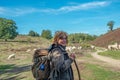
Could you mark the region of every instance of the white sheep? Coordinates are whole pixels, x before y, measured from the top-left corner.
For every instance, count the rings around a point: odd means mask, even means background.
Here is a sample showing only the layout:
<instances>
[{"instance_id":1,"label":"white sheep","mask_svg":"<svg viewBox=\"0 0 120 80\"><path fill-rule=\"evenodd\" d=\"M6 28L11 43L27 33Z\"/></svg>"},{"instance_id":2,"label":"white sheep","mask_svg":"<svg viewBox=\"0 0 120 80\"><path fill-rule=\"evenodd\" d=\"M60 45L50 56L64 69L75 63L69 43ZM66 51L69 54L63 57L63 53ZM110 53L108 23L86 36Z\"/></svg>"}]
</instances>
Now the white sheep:
<instances>
[{"instance_id":1,"label":"white sheep","mask_svg":"<svg viewBox=\"0 0 120 80\"><path fill-rule=\"evenodd\" d=\"M12 55L9 55L7 59L9 60L10 59L14 59L15 58L15 54L10 54Z\"/></svg>"},{"instance_id":2,"label":"white sheep","mask_svg":"<svg viewBox=\"0 0 120 80\"><path fill-rule=\"evenodd\" d=\"M110 50L114 49L117 50L118 48L118 43L116 43L112 45L108 45L108 49Z\"/></svg>"},{"instance_id":3,"label":"white sheep","mask_svg":"<svg viewBox=\"0 0 120 80\"><path fill-rule=\"evenodd\" d=\"M82 48L82 46L80 46L76 49L81 50Z\"/></svg>"},{"instance_id":4,"label":"white sheep","mask_svg":"<svg viewBox=\"0 0 120 80\"><path fill-rule=\"evenodd\" d=\"M91 49L95 49L95 46L94 45L90 45Z\"/></svg>"},{"instance_id":5,"label":"white sheep","mask_svg":"<svg viewBox=\"0 0 120 80\"><path fill-rule=\"evenodd\" d=\"M69 52L73 51L72 50L72 48L73 47L70 46L66 47L66 50Z\"/></svg>"},{"instance_id":6,"label":"white sheep","mask_svg":"<svg viewBox=\"0 0 120 80\"><path fill-rule=\"evenodd\" d=\"M30 49L29 49L25 52L30 52L32 50Z\"/></svg>"},{"instance_id":7,"label":"white sheep","mask_svg":"<svg viewBox=\"0 0 120 80\"><path fill-rule=\"evenodd\" d=\"M120 43L118 46L118 49L120 49Z\"/></svg>"}]
</instances>

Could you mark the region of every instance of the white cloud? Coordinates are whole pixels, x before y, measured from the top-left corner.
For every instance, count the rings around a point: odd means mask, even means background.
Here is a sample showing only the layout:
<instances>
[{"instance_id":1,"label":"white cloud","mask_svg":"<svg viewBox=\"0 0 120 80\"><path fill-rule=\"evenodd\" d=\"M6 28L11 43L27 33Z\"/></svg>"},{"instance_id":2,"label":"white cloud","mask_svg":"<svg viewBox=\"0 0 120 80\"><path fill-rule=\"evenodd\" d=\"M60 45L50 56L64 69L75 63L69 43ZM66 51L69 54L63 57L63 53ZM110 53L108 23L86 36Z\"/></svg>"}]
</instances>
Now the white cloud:
<instances>
[{"instance_id":1,"label":"white cloud","mask_svg":"<svg viewBox=\"0 0 120 80\"><path fill-rule=\"evenodd\" d=\"M92 8L101 7L105 6L109 4L109 2L104 1L102 2L93 2L81 4L74 6L66 6L62 7L59 9L57 10L60 11L69 11L67 12L71 11L80 10L84 10Z\"/></svg>"},{"instance_id":2,"label":"white cloud","mask_svg":"<svg viewBox=\"0 0 120 80\"><path fill-rule=\"evenodd\" d=\"M57 14L67 12L76 11L81 10L85 10L94 8L107 6L110 2L104 1L100 2L92 2L81 4L77 4L76 2L76 5L72 6L64 6L57 9L44 9L30 8L10 8L0 7L0 15L3 14L1 15L6 15L17 16L27 14L38 12L41 13L41 12L44 13L48 13Z\"/></svg>"},{"instance_id":3,"label":"white cloud","mask_svg":"<svg viewBox=\"0 0 120 80\"><path fill-rule=\"evenodd\" d=\"M103 7L109 5L110 3L111 2L104 1L100 2L91 2L82 4L74 3L69 3L74 5L75 6L64 6L57 9L49 9L45 10L46 12L53 13L58 13L56 14L67 12L76 11L81 10L85 10L99 7ZM76 4L77 5L75 5L75 4Z\"/></svg>"},{"instance_id":4,"label":"white cloud","mask_svg":"<svg viewBox=\"0 0 120 80\"><path fill-rule=\"evenodd\" d=\"M17 16L26 14L33 13L37 11L37 9L33 8L12 8L0 7L0 15L14 16Z\"/></svg>"}]
</instances>

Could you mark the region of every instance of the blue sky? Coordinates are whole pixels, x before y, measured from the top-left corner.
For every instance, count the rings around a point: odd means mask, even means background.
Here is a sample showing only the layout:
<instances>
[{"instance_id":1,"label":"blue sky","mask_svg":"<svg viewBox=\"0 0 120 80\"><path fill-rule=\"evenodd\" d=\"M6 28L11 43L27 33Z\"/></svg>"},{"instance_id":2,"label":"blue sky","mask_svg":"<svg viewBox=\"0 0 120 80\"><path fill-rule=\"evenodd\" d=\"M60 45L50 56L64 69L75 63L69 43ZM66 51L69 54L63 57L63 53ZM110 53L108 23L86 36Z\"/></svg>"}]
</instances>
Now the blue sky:
<instances>
[{"instance_id":1,"label":"blue sky","mask_svg":"<svg viewBox=\"0 0 120 80\"><path fill-rule=\"evenodd\" d=\"M43 29L47 30L48 29L52 31L52 33L53 33L58 30L62 30L67 32L68 33L87 33L93 35L98 35L106 33L108 30L108 28L107 23L112 20L115 22L114 29L115 29L120 27L120 0L0 0L0 17L1 17L14 20L15 21L18 28L17 32L18 31L21 34L28 34L30 30L34 30L34 31L39 33L40 34Z\"/></svg>"}]
</instances>

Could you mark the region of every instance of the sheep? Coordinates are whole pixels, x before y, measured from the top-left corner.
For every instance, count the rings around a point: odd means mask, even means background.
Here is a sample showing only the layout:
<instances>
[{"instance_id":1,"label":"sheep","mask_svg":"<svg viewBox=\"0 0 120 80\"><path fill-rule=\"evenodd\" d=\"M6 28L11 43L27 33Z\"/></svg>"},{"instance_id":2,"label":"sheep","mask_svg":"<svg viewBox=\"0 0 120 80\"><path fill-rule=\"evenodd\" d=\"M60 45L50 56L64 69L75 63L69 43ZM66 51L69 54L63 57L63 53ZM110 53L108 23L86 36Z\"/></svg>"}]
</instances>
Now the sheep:
<instances>
[{"instance_id":1,"label":"sheep","mask_svg":"<svg viewBox=\"0 0 120 80\"><path fill-rule=\"evenodd\" d=\"M95 49L95 46L94 45L90 45L91 49Z\"/></svg>"},{"instance_id":2,"label":"sheep","mask_svg":"<svg viewBox=\"0 0 120 80\"><path fill-rule=\"evenodd\" d=\"M108 45L108 50L113 50L111 49L116 50L118 49L118 44L116 43L112 45Z\"/></svg>"},{"instance_id":3,"label":"sheep","mask_svg":"<svg viewBox=\"0 0 120 80\"><path fill-rule=\"evenodd\" d=\"M82 46L80 46L76 49L81 50L82 48Z\"/></svg>"},{"instance_id":4,"label":"sheep","mask_svg":"<svg viewBox=\"0 0 120 80\"><path fill-rule=\"evenodd\" d=\"M32 49L28 49L27 51L26 49L26 52L30 52L31 50Z\"/></svg>"},{"instance_id":5,"label":"sheep","mask_svg":"<svg viewBox=\"0 0 120 80\"><path fill-rule=\"evenodd\" d=\"M72 48L73 47L70 46L66 47L66 50L69 52L73 51L72 50Z\"/></svg>"},{"instance_id":6,"label":"sheep","mask_svg":"<svg viewBox=\"0 0 120 80\"><path fill-rule=\"evenodd\" d=\"M120 49L120 43L118 46L118 49Z\"/></svg>"},{"instance_id":7,"label":"sheep","mask_svg":"<svg viewBox=\"0 0 120 80\"><path fill-rule=\"evenodd\" d=\"M14 59L15 58L15 54L10 54L12 55L9 55L7 59L10 60L10 59Z\"/></svg>"}]
</instances>

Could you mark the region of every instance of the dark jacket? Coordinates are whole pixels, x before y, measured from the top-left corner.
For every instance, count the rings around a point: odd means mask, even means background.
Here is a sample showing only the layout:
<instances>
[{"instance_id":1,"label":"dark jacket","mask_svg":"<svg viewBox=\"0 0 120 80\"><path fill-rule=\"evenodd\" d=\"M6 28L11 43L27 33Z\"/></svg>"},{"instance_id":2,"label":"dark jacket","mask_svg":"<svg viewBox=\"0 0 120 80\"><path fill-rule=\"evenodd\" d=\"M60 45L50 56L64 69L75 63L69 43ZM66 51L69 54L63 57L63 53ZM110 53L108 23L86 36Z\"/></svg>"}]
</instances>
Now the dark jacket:
<instances>
[{"instance_id":1,"label":"dark jacket","mask_svg":"<svg viewBox=\"0 0 120 80\"><path fill-rule=\"evenodd\" d=\"M74 61L70 58L69 58L68 54L65 49L66 48L60 45L54 45L52 50L50 54L49 55L49 56L51 60L51 64L52 68L51 66L50 80L74 80L72 66L71 68L71 63Z\"/></svg>"}]
</instances>

